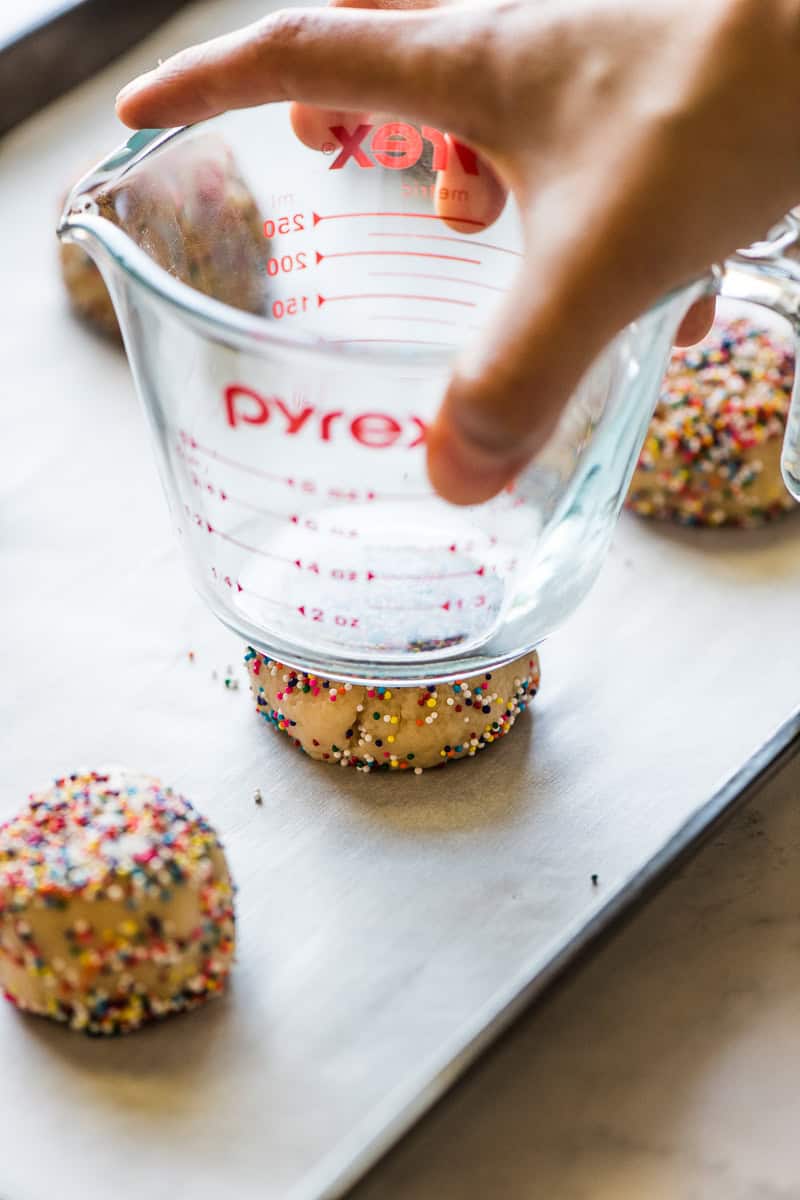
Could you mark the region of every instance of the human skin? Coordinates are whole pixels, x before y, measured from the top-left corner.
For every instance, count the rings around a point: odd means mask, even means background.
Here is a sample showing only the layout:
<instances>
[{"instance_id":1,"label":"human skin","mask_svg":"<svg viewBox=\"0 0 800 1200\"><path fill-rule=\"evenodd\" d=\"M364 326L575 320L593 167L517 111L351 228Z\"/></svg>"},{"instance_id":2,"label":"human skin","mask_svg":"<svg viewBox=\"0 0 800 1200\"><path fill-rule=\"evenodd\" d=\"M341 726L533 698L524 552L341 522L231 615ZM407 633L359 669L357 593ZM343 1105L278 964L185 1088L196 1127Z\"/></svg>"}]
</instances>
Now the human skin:
<instances>
[{"instance_id":1,"label":"human skin","mask_svg":"<svg viewBox=\"0 0 800 1200\"><path fill-rule=\"evenodd\" d=\"M490 203L502 204L502 186L513 191L523 218L527 260L494 323L460 360L428 439L428 469L436 490L454 503L479 503L500 491L545 443L583 372L611 337L666 292L704 273L709 263L760 237L800 196L800 0L476 0L424 8L333 7L283 10L239 31L181 52L123 89L116 104L120 118L133 128L194 122L231 108L294 99L294 130L313 144L318 117L311 108L344 113L389 112L446 129L478 151L503 183ZM704 335L713 311L708 302L688 314L679 336L684 344Z\"/></svg>"}]
</instances>

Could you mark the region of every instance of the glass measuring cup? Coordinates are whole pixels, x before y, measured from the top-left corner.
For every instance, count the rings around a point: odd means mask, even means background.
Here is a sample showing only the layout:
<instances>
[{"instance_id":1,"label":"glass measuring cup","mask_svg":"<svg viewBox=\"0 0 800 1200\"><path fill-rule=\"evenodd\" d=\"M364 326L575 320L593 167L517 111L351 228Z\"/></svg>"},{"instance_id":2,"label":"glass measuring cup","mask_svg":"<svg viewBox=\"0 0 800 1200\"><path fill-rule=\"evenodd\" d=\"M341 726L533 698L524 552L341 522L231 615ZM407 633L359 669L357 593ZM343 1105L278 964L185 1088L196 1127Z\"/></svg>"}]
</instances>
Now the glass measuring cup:
<instances>
[{"instance_id":1,"label":"glass measuring cup","mask_svg":"<svg viewBox=\"0 0 800 1200\"><path fill-rule=\"evenodd\" d=\"M565 620L586 595L602 564L648 425L677 327L689 303L712 290L772 307L798 326L800 267L791 257L800 227L791 215L764 243L735 255L725 267L667 297L619 334L586 373L545 452L498 499L470 509L451 507L433 494L425 472L424 441L459 350L489 318L523 262L523 235L513 202L489 225L485 219L486 181L476 156L442 131L393 120L332 129L330 142L312 151L292 136L285 104L234 112L185 130L139 132L75 186L68 199L58 233L93 256L109 288L156 446L162 479L195 586L218 617L240 636L272 657L330 678L403 683L442 681L491 669L529 651ZM786 482L800 496L800 408L794 403L785 456Z\"/></svg>"}]
</instances>

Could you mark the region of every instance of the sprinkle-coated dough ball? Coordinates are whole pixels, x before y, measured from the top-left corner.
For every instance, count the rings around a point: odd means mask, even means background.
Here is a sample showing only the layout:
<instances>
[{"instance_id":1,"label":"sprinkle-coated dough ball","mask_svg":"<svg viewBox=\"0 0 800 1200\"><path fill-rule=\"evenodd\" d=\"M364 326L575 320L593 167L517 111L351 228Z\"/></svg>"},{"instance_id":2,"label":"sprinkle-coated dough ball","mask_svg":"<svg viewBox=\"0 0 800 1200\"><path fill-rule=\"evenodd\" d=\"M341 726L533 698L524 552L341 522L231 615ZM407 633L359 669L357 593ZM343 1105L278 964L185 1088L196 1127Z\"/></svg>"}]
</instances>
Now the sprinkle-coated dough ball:
<instances>
[{"instance_id":1,"label":"sprinkle-coated dough ball","mask_svg":"<svg viewBox=\"0 0 800 1200\"><path fill-rule=\"evenodd\" d=\"M222 990L232 963L235 942L233 888L223 851L215 832L187 801L146 775L116 767L60 778L48 790L32 796L23 812L0 828L0 982L8 999L24 1011L43 1015L94 1035L127 1033L154 1019L195 1007Z\"/></svg>"},{"instance_id":2,"label":"sprinkle-coated dough ball","mask_svg":"<svg viewBox=\"0 0 800 1200\"><path fill-rule=\"evenodd\" d=\"M470 757L507 734L538 690L540 674L537 652L490 673L451 684L422 687L368 687L339 683L309 675L266 658L250 647L245 656L257 709L267 723L282 731L313 758L369 772L373 770L411 770L417 773L458 758Z\"/></svg>"},{"instance_id":3,"label":"sprinkle-coated dough ball","mask_svg":"<svg viewBox=\"0 0 800 1200\"><path fill-rule=\"evenodd\" d=\"M237 308L254 313L263 312L265 293L265 265L269 243L264 239L262 217L230 150L220 138L207 134L157 156L151 166L135 170L112 189L97 196L98 213L124 230L153 260L177 278L205 294ZM91 258L77 244L60 244L62 275L75 311L102 333L119 337L119 330L113 306L101 275Z\"/></svg>"},{"instance_id":4,"label":"sprinkle-coated dough ball","mask_svg":"<svg viewBox=\"0 0 800 1200\"><path fill-rule=\"evenodd\" d=\"M119 340L120 332L113 304L100 272L91 258L79 245L62 243L59 248L62 277L75 313L103 335Z\"/></svg>"},{"instance_id":5,"label":"sprinkle-coated dough ball","mask_svg":"<svg viewBox=\"0 0 800 1200\"><path fill-rule=\"evenodd\" d=\"M748 319L718 320L709 336L697 347L675 350L627 499L627 506L639 515L676 521L686 525L750 527L760 525L795 507L783 483L780 464L783 438L791 399L795 367L793 351L779 333L768 331Z\"/></svg>"}]
</instances>

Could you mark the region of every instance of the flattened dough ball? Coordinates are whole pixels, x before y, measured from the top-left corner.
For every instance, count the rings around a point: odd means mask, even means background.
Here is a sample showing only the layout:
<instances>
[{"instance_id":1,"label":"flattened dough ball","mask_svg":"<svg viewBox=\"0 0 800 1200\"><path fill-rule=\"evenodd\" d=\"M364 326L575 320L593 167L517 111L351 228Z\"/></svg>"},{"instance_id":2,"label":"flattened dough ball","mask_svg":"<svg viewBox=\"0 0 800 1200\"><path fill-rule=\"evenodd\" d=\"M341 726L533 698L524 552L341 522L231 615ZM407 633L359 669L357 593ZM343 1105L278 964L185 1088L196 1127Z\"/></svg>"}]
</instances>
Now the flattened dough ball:
<instances>
[{"instance_id":1,"label":"flattened dough ball","mask_svg":"<svg viewBox=\"0 0 800 1200\"><path fill-rule=\"evenodd\" d=\"M425 687L366 687L333 682L303 673L267 658L250 647L245 656L257 710L267 723L284 732L312 758L366 771L381 770L423 770L459 758L470 757L507 734L538 690L540 674L537 652L491 673L451 684Z\"/></svg>"},{"instance_id":2,"label":"flattened dough ball","mask_svg":"<svg viewBox=\"0 0 800 1200\"><path fill-rule=\"evenodd\" d=\"M196 1007L223 989L235 953L233 888L223 851L214 831L186 800L147 776L117 767L58 779L48 790L32 796L23 812L0 828L0 982L8 999L24 1011L43 1015L93 1035L125 1034L154 1019Z\"/></svg>"},{"instance_id":3,"label":"flattened dough ball","mask_svg":"<svg viewBox=\"0 0 800 1200\"><path fill-rule=\"evenodd\" d=\"M627 499L627 507L642 516L673 520L685 525L753 527L774 519L795 506L782 481L780 459L794 380L794 354L787 340L746 318L718 321L707 338L697 347L675 350Z\"/></svg>"},{"instance_id":4,"label":"flattened dough ball","mask_svg":"<svg viewBox=\"0 0 800 1200\"><path fill-rule=\"evenodd\" d=\"M122 179L117 186L97 198L98 213L125 231L160 267L201 292L234 307L257 314L263 311L265 294L265 264L269 244L264 238L261 214L228 146L216 135L204 134L157 156L149 168L141 168ZM115 311L101 275L91 258L77 244L60 244L62 275L74 309L81 317L105 334L120 336Z\"/></svg>"}]
</instances>

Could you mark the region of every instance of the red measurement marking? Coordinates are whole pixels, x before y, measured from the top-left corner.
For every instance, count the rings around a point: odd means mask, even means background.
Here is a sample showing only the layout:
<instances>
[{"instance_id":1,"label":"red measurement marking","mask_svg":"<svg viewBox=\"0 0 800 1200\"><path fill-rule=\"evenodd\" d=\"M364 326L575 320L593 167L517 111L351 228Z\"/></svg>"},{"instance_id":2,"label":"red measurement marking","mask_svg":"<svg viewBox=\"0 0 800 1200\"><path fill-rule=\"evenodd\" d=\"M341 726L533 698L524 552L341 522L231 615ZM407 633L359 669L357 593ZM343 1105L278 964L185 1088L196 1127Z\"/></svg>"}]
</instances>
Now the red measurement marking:
<instances>
[{"instance_id":1,"label":"red measurement marking","mask_svg":"<svg viewBox=\"0 0 800 1200\"><path fill-rule=\"evenodd\" d=\"M203 491L207 492L223 502L235 504L267 518L278 520L285 520L290 519L289 514L266 509L234 496L193 474L191 480L193 485Z\"/></svg>"},{"instance_id":2,"label":"red measurement marking","mask_svg":"<svg viewBox=\"0 0 800 1200\"><path fill-rule=\"evenodd\" d=\"M437 498L436 493L432 492L415 494L406 492L400 493L381 493L379 498L383 501L391 500L392 501L402 501L415 502L426 501Z\"/></svg>"},{"instance_id":3,"label":"red measurement marking","mask_svg":"<svg viewBox=\"0 0 800 1200\"><path fill-rule=\"evenodd\" d=\"M316 522L311 518L302 516L299 514L292 514L288 519L294 524L300 527L301 531L306 532L351 538L357 538L361 536L358 531L354 529L344 529L337 527L332 527L320 530Z\"/></svg>"},{"instance_id":4,"label":"red measurement marking","mask_svg":"<svg viewBox=\"0 0 800 1200\"><path fill-rule=\"evenodd\" d=\"M352 539L361 536L357 530L332 527L321 530L313 519L296 514L276 512L257 506L216 488L212 484L202 480L193 474L192 483L197 487L214 495L222 501L243 507L259 515L272 519L289 522L300 527L300 532L320 533L332 536L340 536ZM375 493L367 493L366 499L376 499Z\"/></svg>"},{"instance_id":5,"label":"red measurement marking","mask_svg":"<svg viewBox=\"0 0 800 1200\"><path fill-rule=\"evenodd\" d=\"M415 613L425 611L445 611L449 612L452 606L452 601L443 602L445 603L423 606L416 605L412 608L400 606L370 605L367 606L371 611L385 613L393 612L398 613Z\"/></svg>"},{"instance_id":6,"label":"red measurement marking","mask_svg":"<svg viewBox=\"0 0 800 1200\"><path fill-rule=\"evenodd\" d=\"M211 572L214 579L218 582L222 582L230 589L235 588L240 594L244 589L238 580L234 581L229 575L222 576L215 566L212 565Z\"/></svg>"},{"instance_id":7,"label":"red measurement marking","mask_svg":"<svg viewBox=\"0 0 800 1200\"><path fill-rule=\"evenodd\" d=\"M257 514L271 519L280 520L289 520L289 514L272 511L224 493L222 493L222 498Z\"/></svg>"},{"instance_id":8,"label":"red measurement marking","mask_svg":"<svg viewBox=\"0 0 800 1200\"><path fill-rule=\"evenodd\" d=\"M426 273L406 272L376 271L368 273L371 278L395 278L422 279L434 281L439 281L479 288L505 294L508 290L507 288L475 280L469 280L456 277Z\"/></svg>"},{"instance_id":9,"label":"red measurement marking","mask_svg":"<svg viewBox=\"0 0 800 1200\"><path fill-rule=\"evenodd\" d=\"M486 229L486 222L455 216L441 215L432 213L394 212L387 212L363 212L337 213L321 215L313 212L312 217L314 226L323 221L335 219L352 219L365 218L390 217L435 220L463 224Z\"/></svg>"},{"instance_id":10,"label":"red measurement marking","mask_svg":"<svg viewBox=\"0 0 800 1200\"><path fill-rule=\"evenodd\" d=\"M318 307L322 307L326 303L343 301L387 299L442 303L474 308L476 307L475 302L446 297L424 295L380 293L364 293L360 294L329 296L318 295Z\"/></svg>"},{"instance_id":11,"label":"red measurement marking","mask_svg":"<svg viewBox=\"0 0 800 1200\"><path fill-rule=\"evenodd\" d=\"M251 553L257 554L266 558L292 565L298 565L297 561L245 543L229 534L214 527L209 523L205 521L205 526L208 532L213 534L234 545Z\"/></svg>"},{"instance_id":12,"label":"red measurement marking","mask_svg":"<svg viewBox=\"0 0 800 1200\"><path fill-rule=\"evenodd\" d=\"M255 598L264 604L283 609L289 610L304 616L310 615L314 621L325 621L325 615L324 610L286 602L260 593L248 587L244 587L238 580L234 581L230 576L221 576L216 567L212 567L212 574L215 580L224 584L231 589L235 587L238 593L244 593ZM342 614L333 614L333 623L340 627L346 627L354 629L359 627L358 618Z\"/></svg>"},{"instance_id":13,"label":"red measurement marking","mask_svg":"<svg viewBox=\"0 0 800 1200\"><path fill-rule=\"evenodd\" d=\"M254 597L263 603L276 607L289 609L294 607L294 606L257 592L249 588L245 588L241 584L237 584L238 590Z\"/></svg>"},{"instance_id":14,"label":"red measurement marking","mask_svg":"<svg viewBox=\"0 0 800 1200\"><path fill-rule=\"evenodd\" d=\"M299 605L296 610L301 615L305 617L308 616L315 622L331 624L331 622L340 628L346 628L355 629L359 628L359 619L346 614L338 613L326 616L325 611L319 608L303 605Z\"/></svg>"},{"instance_id":15,"label":"red measurement marking","mask_svg":"<svg viewBox=\"0 0 800 1200\"><path fill-rule=\"evenodd\" d=\"M372 321L389 321L414 322L428 324L436 324L459 328L467 331L480 332L481 326L465 325L460 321L431 317L426 314L417 316L410 314L371 314L368 319ZM415 379L405 381L416 382Z\"/></svg>"},{"instance_id":16,"label":"red measurement marking","mask_svg":"<svg viewBox=\"0 0 800 1200\"><path fill-rule=\"evenodd\" d=\"M356 503L362 500L362 496L356 491L345 491L332 485L325 490L310 481L297 480L292 477L280 476L264 471L218 453L202 446L192 439L192 448L225 464L284 485L293 489L298 489L310 495L318 495L323 499L345 501ZM193 475L191 480L203 489L218 494L221 499L240 504L255 512L281 519L291 519L295 524L299 520L298 516L273 512L232 497L229 493L216 490L213 486ZM363 500L372 501L389 498L373 491L366 491L363 496Z\"/></svg>"},{"instance_id":17,"label":"red measurement marking","mask_svg":"<svg viewBox=\"0 0 800 1200\"><path fill-rule=\"evenodd\" d=\"M377 575L370 572L366 573L368 580L373 580L397 582L402 581L413 581L428 582L476 576L484 577L487 569L483 566L478 569L473 569L456 572L433 574L382 574Z\"/></svg>"},{"instance_id":18,"label":"red measurement marking","mask_svg":"<svg viewBox=\"0 0 800 1200\"><path fill-rule=\"evenodd\" d=\"M461 599L446 600L445 602L433 605L408 607L402 606L394 607L374 604L368 606L372 612L396 612L415 613L419 611L442 611L449 612L454 609L460 611L466 608L484 608L487 603L487 595L479 595L468 601Z\"/></svg>"},{"instance_id":19,"label":"red measurement marking","mask_svg":"<svg viewBox=\"0 0 800 1200\"><path fill-rule=\"evenodd\" d=\"M414 238L422 240L434 240L452 242L464 246L465 242L463 237L403 232L378 231L370 231L369 236L374 237L399 237ZM510 248L471 239L466 243L470 248L474 246L508 254L520 258L524 257L524 253Z\"/></svg>"},{"instance_id":20,"label":"red measurement marking","mask_svg":"<svg viewBox=\"0 0 800 1200\"><path fill-rule=\"evenodd\" d=\"M432 259L465 263L471 265L482 266L481 260L460 256L418 251L367 250L339 252L322 254L319 250L315 252L317 265L326 259L331 259L345 257L374 256L393 256ZM459 241L454 237L453 241Z\"/></svg>"},{"instance_id":21,"label":"red measurement marking","mask_svg":"<svg viewBox=\"0 0 800 1200\"><path fill-rule=\"evenodd\" d=\"M474 551L476 547L474 542L467 542L460 545L453 543L448 545L432 546L426 547L429 551L436 552L448 552L454 554L460 551L467 553ZM498 544L498 538L494 535L489 535L488 540L489 545L493 547ZM433 492L430 496L434 496Z\"/></svg>"},{"instance_id":22,"label":"red measurement marking","mask_svg":"<svg viewBox=\"0 0 800 1200\"><path fill-rule=\"evenodd\" d=\"M202 446L186 434L181 434L187 444L191 441L192 448L230 466L282 484L292 489L330 501L354 503L393 500L419 500L434 497L434 492L416 495L407 493L393 494L367 490L362 493L354 489L349 489L333 484L322 486L311 480L298 479L265 472ZM260 514L280 520L288 519L296 524L302 519L300 514L288 514L262 508L234 496L192 472L189 480L201 490L206 491L224 501L238 504ZM354 537L359 536L356 530L331 529L322 531ZM420 439L424 433L423 423L417 418L410 418L420 429ZM352 339L357 340L396 340L406 345L407 339ZM433 342L420 344L443 345L444 343ZM337 340L327 339L331 343Z\"/></svg>"},{"instance_id":23,"label":"red measurement marking","mask_svg":"<svg viewBox=\"0 0 800 1200\"><path fill-rule=\"evenodd\" d=\"M341 339L322 339L328 344L362 344L367 343L413 345L433 346L454 349L458 349L457 345L449 343L437 341L426 341L407 338L345 338Z\"/></svg>"},{"instance_id":24,"label":"red measurement marking","mask_svg":"<svg viewBox=\"0 0 800 1200\"><path fill-rule=\"evenodd\" d=\"M245 464L240 461L221 454L217 451L201 445L192 437L184 434L184 440L192 449L226 465L234 467L261 478L285 484L289 482L286 477Z\"/></svg>"}]
</instances>

